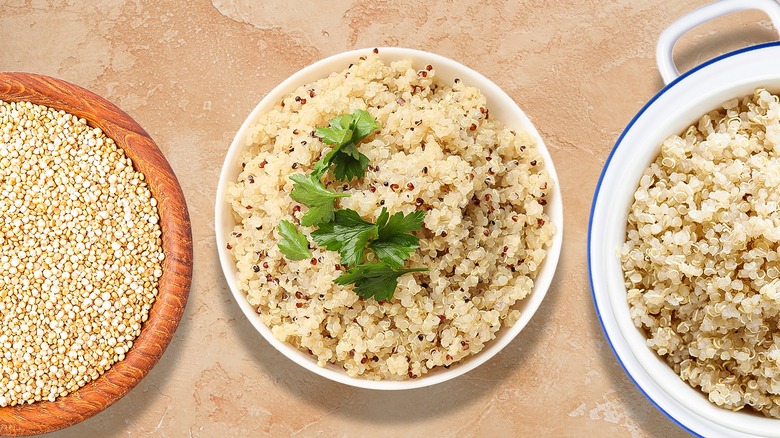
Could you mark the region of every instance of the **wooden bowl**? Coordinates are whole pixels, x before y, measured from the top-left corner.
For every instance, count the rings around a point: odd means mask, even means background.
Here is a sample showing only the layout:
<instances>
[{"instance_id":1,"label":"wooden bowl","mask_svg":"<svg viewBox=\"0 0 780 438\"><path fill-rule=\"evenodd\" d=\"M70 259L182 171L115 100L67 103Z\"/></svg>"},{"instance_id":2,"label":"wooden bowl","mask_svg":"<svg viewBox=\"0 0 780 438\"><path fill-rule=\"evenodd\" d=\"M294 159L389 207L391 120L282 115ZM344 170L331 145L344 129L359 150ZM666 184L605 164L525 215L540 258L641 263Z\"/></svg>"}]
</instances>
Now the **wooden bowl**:
<instances>
[{"instance_id":1,"label":"wooden bowl","mask_svg":"<svg viewBox=\"0 0 780 438\"><path fill-rule=\"evenodd\" d=\"M67 112L87 120L90 126L98 127L120 147L133 162L136 169L144 174L152 195L157 199L164 255L163 273L158 286L158 295L147 320L125 359L116 363L100 377L77 390L52 402L46 401L0 408L0 435L29 435L54 431L82 421L105 409L127 393L144 377L160 358L168 345L182 316L190 288L192 271L192 242L189 215L181 188L170 166L152 139L130 116L106 100L82 88L58 79L34 74L0 72L0 101L27 101Z\"/></svg>"}]
</instances>

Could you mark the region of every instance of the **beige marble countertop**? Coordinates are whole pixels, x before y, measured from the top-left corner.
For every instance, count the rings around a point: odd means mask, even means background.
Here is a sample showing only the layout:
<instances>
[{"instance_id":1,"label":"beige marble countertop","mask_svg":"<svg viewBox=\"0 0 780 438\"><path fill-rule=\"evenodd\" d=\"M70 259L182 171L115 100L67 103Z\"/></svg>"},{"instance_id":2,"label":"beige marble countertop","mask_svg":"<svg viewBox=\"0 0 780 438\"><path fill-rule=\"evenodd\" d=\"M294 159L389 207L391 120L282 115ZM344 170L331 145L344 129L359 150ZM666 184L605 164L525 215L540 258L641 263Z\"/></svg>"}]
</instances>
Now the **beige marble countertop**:
<instances>
[{"instance_id":1,"label":"beige marble countertop","mask_svg":"<svg viewBox=\"0 0 780 438\"><path fill-rule=\"evenodd\" d=\"M0 71L24 71L51 75L91 89L124 109L150 133L166 155L184 188L192 219L195 257L191 294L181 325L163 358L144 380L125 397L97 416L56 434L63 437L104 436L367 436L685 436L681 430L651 405L623 373L602 333L592 304L585 256L589 207L599 174L617 136L636 112L663 86L654 61L655 42L661 30L679 16L707 1L647 0L524 0L341 1L159 0L0 0ZM311 374L279 354L254 330L232 298L220 270L215 245L213 208L220 167L235 131L258 101L280 81L311 62L348 49L375 46L402 46L432 51L459 61L488 76L514 98L529 115L545 139L559 173L564 198L565 228L563 251L555 280L541 308L520 336L490 362L456 380L428 388L404 392L377 392L344 386ZM777 38L765 15L747 12L698 28L684 37L675 53L683 70L724 51Z\"/></svg>"}]
</instances>

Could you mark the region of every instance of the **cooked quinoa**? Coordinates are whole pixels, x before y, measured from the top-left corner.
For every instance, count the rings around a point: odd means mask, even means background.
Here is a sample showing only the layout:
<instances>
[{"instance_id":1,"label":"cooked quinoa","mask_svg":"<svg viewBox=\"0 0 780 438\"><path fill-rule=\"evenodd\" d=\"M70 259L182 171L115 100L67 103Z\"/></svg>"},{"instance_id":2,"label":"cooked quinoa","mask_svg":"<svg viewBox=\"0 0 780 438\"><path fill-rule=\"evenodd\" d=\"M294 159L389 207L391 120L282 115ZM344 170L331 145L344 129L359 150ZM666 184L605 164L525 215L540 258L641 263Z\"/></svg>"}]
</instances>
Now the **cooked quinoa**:
<instances>
[{"instance_id":1,"label":"cooked quinoa","mask_svg":"<svg viewBox=\"0 0 780 438\"><path fill-rule=\"evenodd\" d=\"M4 102L0 102L0 407L57 399L96 379L118 361L123 360L138 335L156 296L158 279L162 274L161 233L156 205L142 174L134 170L130 159L103 133L72 114L27 102Z\"/></svg>"},{"instance_id":2,"label":"cooked quinoa","mask_svg":"<svg viewBox=\"0 0 780 438\"><path fill-rule=\"evenodd\" d=\"M703 117L680 136L672 136L663 142L660 154L641 177L628 218L627 239L620 252L631 316L635 325L644 331L649 346L662 356L683 380L707 393L710 402L735 411L749 406L768 416L780 418L780 275L780 106L778 97L760 89L751 96L731 100Z\"/></svg>"},{"instance_id":3,"label":"cooked quinoa","mask_svg":"<svg viewBox=\"0 0 780 438\"><path fill-rule=\"evenodd\" d=\"M236 259L238 285L275 337L315 356L319 365L337 364L349 375L372 379L398 380L418 377L437 367L446 367L482 350L501 327L511 326L521 314L512 306L530 293L556 228L543 210L553 186L532 136L512 131L494 120L482 92L457 80L447 85L437 78L434 66L415 66L408 60L385 64L374 54L357 61L347 69L296 89L254 123L238 181L229 185L228 196L238 222L226 245ZM418 249L407 262L406 267L429 267L430 271L401 276L393 298L384 302L361 298L349 287L332 283L344 270L337 253L312 245L312 260L290 261L279 252L277 225L285 219L297 224L307 209L290 199L292 173L307 173L329 147L314 136L315 126L326 126L331 117L366 109L382 127L358 146L371 162L364 178L344 184L325 176L324 184L352 194L337 201L337 208L352 208L368 221L375 221L382 207L394 212L426 211ZM301 227L307 235L313 229Z\"/></svg>"}]
</instances>

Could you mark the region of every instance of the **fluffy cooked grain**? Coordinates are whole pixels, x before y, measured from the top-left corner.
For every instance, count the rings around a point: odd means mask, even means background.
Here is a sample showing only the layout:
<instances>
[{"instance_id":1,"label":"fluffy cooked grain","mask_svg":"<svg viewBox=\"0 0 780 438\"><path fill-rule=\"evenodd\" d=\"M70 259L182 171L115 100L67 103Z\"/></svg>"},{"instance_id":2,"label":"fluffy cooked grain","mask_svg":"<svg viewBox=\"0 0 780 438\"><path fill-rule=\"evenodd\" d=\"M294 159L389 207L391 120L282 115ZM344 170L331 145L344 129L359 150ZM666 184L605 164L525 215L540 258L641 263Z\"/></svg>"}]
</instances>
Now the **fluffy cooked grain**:
<instances>
[{"instance_id":1,"label":"fluffy cooked grain","mask_svg":"<svg viewBox=\"0 0 780 438\"><path fill-rule=\"evenodd\" d=\"M386 65L376 56L368 56L343 71L297 89L254 124L238 181L229 185L228 196L238 223L227 242L238 266L238 285L274 336L316 356L319 365L338 364L351 376L395 380L419 377L434 368L450 365L481 350L502 326L511 326L520 315L512 306L530 292L555 229L543 209L553 185L531 135L513 132L491 118L484 95L463 83L444 84L437 78L434 66L414 66L407 60ZM366 219L374 221L383 205L391 212L426 210L419 248L406 266L428 266L430 271L401 277L393 299L386 302L358 298L351 288L332 284L343 270L336 252L312 248L313 260L289 261L278 251L276 226L283 218L298 223L306 210L288 197L293 185L288 177L295 172L307 173L328 147L313 135L316 126L325 126L332 117L362 108L378 119L382 129L359 146L371 161L365 178L347 184L326 180L326 184L348 192L353 196L337 201L337 207L353 209Z\"/></svg>"},{"instance_id":2,"label":"fluffy cooked grain","mask_svg":"<svg viewBox=\"0 0 780 438\"><path fill-rule=\"evenodd\" d=\"M628 294L627 298L634 324L645 332L648 345L664 358L683 380L707 393L710 401L722 407L735 410L750 406L768 416L780 417L780 337L777 333L780 311L780 158L780 105L777 97L764 90L756 90L754 95L728 101L722 107L704 116L681 136L673 136L664 141L660 154L642 176L628 217L627 238L620 252Z\"/></svg>"}]
</instances>

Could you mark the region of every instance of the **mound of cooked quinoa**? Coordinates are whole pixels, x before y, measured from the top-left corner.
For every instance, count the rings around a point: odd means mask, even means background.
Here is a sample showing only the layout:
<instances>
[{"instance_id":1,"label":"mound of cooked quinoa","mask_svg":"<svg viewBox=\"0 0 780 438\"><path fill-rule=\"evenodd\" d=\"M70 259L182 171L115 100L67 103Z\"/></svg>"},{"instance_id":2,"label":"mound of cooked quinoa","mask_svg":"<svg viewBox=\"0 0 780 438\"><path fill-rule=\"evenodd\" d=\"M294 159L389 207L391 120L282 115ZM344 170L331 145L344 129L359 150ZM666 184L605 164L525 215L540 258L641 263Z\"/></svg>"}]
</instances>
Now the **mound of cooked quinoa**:
<instances>
[{"instance_id":1,"label":"mound of cooked quinoa","mask_svg":"<svg viewBox=\"0 0 780 438\"><path fill-rule=\"evenodd\" d=\"M673 136L664 141L660 154L642 176L628 217L627 238L620 252L631 315L636 326L644 330L648 345L664 358L683 380L707 393L710 401L722 407L735 410L749 406L771 417L780 417L780 248L780 107L777 96L759 88L752 96L731 100L703 117L680 136Z\"/></svg>"},{"instance_id":2,"label":"mound of cooked quinoa","mask_svg":"<svg viewBox=\"0 0 780 438\"><path fill-rule=\"evenodd\" d=\"M483 349L501 327L511 326L520 316L513 304L530 293L556 228L543 210L553 186L532 136L510 130L492 119L485 97L476 89L456 80L454 84L441 83L433 66L413 66L409 60L385 64L374 54L357 61L347 69L296 89L254 123L238 180L228 186L228 197L238 224L229 237L227 246L236 260L238 285L275 337L315 356L319 365L337 364L349 375L372 379L398 380L418 377L437 367L446 367ZM339 264L339 254L311 243L312 259L291 262L279 252L277 225L284 219L299 225L306 208L290 199L292 173L308 173L315 162L331 148L315 136L315 126L326 126L331 117L366 109L382 127L358 146L370 162L365 177L345 184L326 176L323 184L352 194L337 201L337 207L354 209L366 220L375 221L382 207L394 212L426 211L419 246L406 266L429 267L429 271L401 276L393 298L383 302L361 298L348 286L338 286L332 281L347 269ZM307 235L312 229L300 227Z\"/></svg>"}]
</instances>

